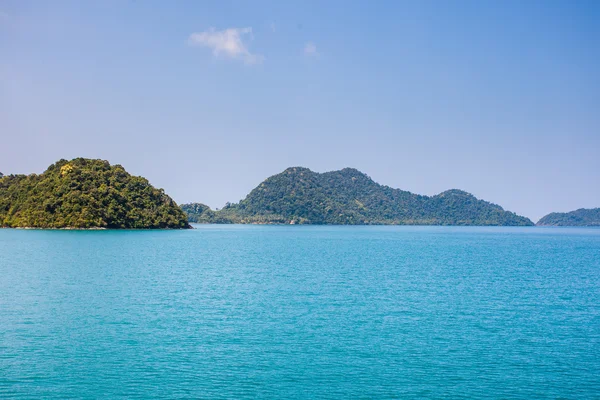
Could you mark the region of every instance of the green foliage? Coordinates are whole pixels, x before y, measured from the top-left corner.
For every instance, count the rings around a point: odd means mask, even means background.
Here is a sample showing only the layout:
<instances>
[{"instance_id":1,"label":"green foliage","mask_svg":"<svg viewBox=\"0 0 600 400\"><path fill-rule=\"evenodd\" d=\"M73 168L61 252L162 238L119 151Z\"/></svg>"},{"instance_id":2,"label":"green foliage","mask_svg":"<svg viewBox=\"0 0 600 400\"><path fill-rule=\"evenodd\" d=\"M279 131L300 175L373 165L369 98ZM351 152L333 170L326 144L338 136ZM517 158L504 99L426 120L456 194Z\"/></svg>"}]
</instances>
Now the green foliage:
<instances>
[{"instance_id":1,"label":"green foliage","mask_svg":"<svg viewBox=\"0 0 600 400\"><path fill-rule=\"evenodd\" d=\"M580 209L565 213L551 213L545 216L538 221L537 225L544 226L600 226L600 208L593 209Z\"/></svg>"},{"instance_id":2,"label":"green foliage","mask_svg":"<svg viewBox=\"0 0 600 400\"><path fill-rule=\"evenodd\" d=\"M199 203L193 203L189 204L183 204L179 207L187 214L189 222L194 223L219 223L221 224L234 223L234 219L227 218L226 214L221 211L213 211L207 206L203 204Z\"/></svg>"},{"instance_id":3,"label":"green foliage","mask_svg":"<svg viewBox=\"0 0 600 400\"><path fill-rule=\"evenodd\" d=\"M186 215L162 189L156 189L144 178L129 175L120 164L112 166L106 161L78 158L70 161L62 160L50 166L43 174L21 175L11 175L0 177L0 226L7 227L64 228L104 228L137 229L162 228L189 228Z\"/></svg>"},{"instance_id":4,"label":"green foliage","mask_svg":"<svg viewBox=\"0 0 600 400\"><path fill-rule=\"evenodd\" d=\"M184 209L195 222L221 223L225 221L229 223L283 223L314 224L397 224L424 225L502 225L525 226L534 224L528 219L503 210L500 206L479 200L470 194L459 190L449 190L433 197L419 195L381 185L375 182L365 174L355 169L348 168L320 174L301 167L287 169L281 173L267 179L238 204L229 205L219 211L210 210L207 206L198 204L186 205Z\"/></svg>"}]
</instances>

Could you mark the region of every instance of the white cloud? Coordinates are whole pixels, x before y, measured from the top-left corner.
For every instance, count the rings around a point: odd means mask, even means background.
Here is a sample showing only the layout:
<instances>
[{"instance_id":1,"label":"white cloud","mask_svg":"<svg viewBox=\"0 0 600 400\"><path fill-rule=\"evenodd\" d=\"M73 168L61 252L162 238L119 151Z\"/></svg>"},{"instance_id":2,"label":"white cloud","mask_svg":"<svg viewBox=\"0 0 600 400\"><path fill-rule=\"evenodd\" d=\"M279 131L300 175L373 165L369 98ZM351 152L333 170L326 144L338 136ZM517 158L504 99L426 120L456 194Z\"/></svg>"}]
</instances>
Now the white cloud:
<instances>
[{"instance_id":1,"label":"white cloud","mask_svg":"<svg viewBox=\"0 0 600 400\"><path fill-rule=\"evenodd\" d=\"M247 64L260 64L264 59L263 55L254 54L249 51L242 39L243 35L252 35L252 28L248 27L246 28L230 28L220 31L218 31L213 28L203 32L195 32L190 35L188 42L191 45L211 48L215 57L222 56L241 60Z\"/></svg>"},{"instance_id":2,"label":"white cloud","mask_svg":"<svg viewBox=\"0 0 600 400\"><path fill-rule=\"evenodd\" d=\"M317 49L315 44L311 42L309 42L305 44L304 49L304 54L308 56L313 56L318 54Z\"/></svg>"}]
</instances>

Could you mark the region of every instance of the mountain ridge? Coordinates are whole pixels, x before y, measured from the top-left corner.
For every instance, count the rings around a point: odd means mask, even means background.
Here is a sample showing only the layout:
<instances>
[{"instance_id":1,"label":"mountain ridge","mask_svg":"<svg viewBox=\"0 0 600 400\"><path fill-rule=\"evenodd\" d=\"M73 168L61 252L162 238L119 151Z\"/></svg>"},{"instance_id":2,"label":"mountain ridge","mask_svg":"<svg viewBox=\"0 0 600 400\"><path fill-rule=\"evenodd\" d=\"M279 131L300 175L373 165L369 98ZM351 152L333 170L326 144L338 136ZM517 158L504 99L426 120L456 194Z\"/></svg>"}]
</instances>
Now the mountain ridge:
<instances>
[{"instance_id":1,"label":"mountain ridge","mask_svg":"<svg viewBox=\"0 0 600 400\"><path fill-rule=\"evenodd\" d=\"M360 225L365 224L408 225L493 225L532 226L533 222L526 218L504 210L501 206L478 199L471 194L459 189L450 189L433 196L421 195L379 184L365 173L351 167L320 173L314 172L305 167L289 167L280 173L270 176L262 182L237 204L227 204L222 210L212 210L204 205L194 210L200 203L182 204L182 208L188 215L190 222L207 222L228 223L282 223Z\"/></svg>"}]
</instances>

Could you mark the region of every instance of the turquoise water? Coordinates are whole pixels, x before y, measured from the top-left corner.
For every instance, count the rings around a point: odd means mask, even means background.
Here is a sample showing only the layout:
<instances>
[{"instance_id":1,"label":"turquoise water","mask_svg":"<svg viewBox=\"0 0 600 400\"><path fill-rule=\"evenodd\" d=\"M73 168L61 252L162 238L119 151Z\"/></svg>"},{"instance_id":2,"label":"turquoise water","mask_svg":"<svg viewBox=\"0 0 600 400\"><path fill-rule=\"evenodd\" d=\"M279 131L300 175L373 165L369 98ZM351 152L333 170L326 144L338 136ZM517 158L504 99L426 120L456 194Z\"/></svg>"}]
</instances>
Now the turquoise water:
<instances>
[{"instance_id":1,"label":"turquoise water","mask_svg":"<svg viewBox=\"0 0 600 400\"><path fill-rule=\"evenodd\" d=\"M33 231L0 229L0 397L7 398L308 398L600 398L600 229L519 228L237 226L200 226L192 231Z\"/></svg>"}]
</instances>

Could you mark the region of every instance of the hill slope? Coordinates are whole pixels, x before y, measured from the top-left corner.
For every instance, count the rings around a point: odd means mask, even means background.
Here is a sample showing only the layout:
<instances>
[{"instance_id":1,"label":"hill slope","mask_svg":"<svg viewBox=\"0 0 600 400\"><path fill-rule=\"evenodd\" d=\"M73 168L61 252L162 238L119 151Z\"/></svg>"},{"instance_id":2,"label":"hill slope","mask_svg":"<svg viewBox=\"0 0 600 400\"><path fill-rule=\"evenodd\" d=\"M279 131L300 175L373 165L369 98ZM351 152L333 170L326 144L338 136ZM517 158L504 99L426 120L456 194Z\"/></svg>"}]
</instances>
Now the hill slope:
<instances>
[{"instance_id":1,"label":"hill slope","mask_svg":"<svg viewBox=\"0 0 600 400\"><path fill-rule=\"evenodd\" d=\"M182 206L189 214L191 220L201 222L274 223L342 224L396 224L429 225L502 225L525 226L534 224L528 219L503 210L500 206L480 200L468 193L458 190L450 190L432 197L419 195L381 185L375 182L365 174L355 169L350 168L324 173L316 173L306 168L296 167L287 169L281 173L270 177L249 193L247 197L238 204L229 205L218 211L209 210L206 206L197 208L198 213L190 212L194 205L186 205Z\"/></svg>"},{"instance_id":2,"label":"hill slope","mask_svg":"<svg viewBox=\"0 0 600 400\"><path fill-rule=\"evenodd\" d=\"M52 165L43 174L19 175L8 175L0 178L0 226L7 227L64 228L119 228L136 229L159 228L188 228L187 216L162 189L156 189L144 178L129 175L120 164L112 166L106 161L78 158L70 161L62 160Z\"/></svg>"},{"instance_id":3,"label":"hill slope","mask_svg":"<svg viewBox=\"0 0 600 400\"><path fill-rule=\"evenodd\" d=\"M542 226L600 226L600 208L593 209L580 209L565 213L551 213L543 217L538 221L537 225Z\"/></svg>"}]
</instances>

